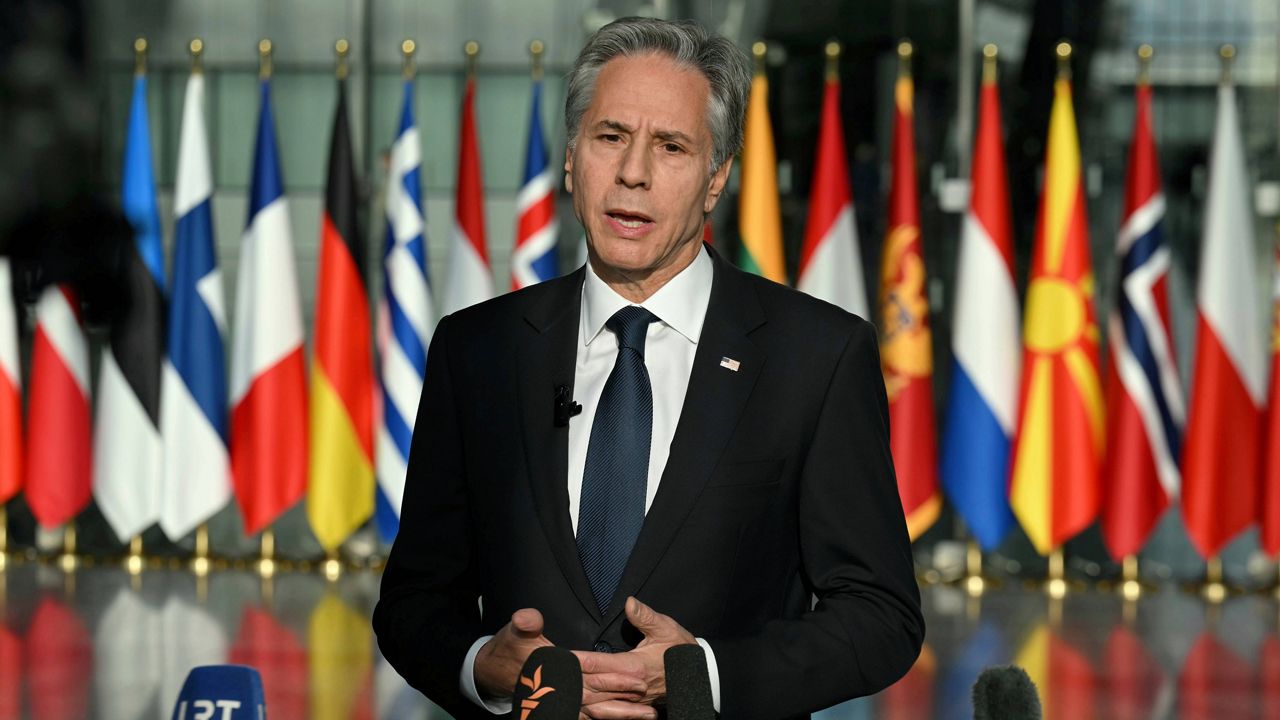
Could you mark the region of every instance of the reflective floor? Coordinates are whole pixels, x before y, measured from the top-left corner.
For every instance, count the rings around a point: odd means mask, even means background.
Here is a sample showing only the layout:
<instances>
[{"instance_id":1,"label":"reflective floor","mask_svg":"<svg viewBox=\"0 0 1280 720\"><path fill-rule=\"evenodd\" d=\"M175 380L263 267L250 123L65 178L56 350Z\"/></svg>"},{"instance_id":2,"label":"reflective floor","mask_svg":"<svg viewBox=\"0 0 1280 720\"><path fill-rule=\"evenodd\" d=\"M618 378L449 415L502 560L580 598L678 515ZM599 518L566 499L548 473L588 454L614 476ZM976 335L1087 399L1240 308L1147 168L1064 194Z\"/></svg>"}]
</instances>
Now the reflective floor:
<instances>
[{"instance_id":1,"label":"reflective floor","mask_svg":"<svg viewBox=\"0 0 1280 720\"><path fill-rule=\"evenodd\" d=\"M444 718L444 714L403 683L378 653L368 621L377 593L378 576L365 572L348 573L332 584L314 573L282 573L267 583L249 571L221 571L201 580L184 571L150 570L135 578L118 568L85 568L69 576L54 567L29 563L10 566L0 577L0 718L167 718L190 666L231 661L258 667L264 680L270 718ZM1128 605L1117 595L1084 589L1052 602L1038 589L1007 583L976 599L949 585L923 588L928 628L928 643L913 671L897 685L876 696L852 701L817 714L820 719L971 717L970 687L983 667L1014 662L1026 668L1039 688L1048 718L1280 718L1280 605L1268 594L1235 595L1216 607L1175 586L1165 586Z\"/></svg>"}]
</instances>

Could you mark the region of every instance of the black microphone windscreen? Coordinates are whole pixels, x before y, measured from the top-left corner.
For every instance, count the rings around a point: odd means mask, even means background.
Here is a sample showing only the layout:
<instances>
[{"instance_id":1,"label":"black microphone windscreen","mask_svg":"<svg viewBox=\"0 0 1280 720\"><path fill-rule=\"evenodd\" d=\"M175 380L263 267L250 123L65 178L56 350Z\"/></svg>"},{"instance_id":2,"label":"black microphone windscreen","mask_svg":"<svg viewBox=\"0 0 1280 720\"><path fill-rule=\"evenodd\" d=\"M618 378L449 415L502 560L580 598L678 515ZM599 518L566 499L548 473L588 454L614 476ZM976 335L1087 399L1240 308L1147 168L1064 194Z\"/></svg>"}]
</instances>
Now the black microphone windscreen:
<instances>
[{"instance_id":1,"label":"black microphone windscreen","mask_svg":"<svg viewBox=\"0 0 1280 720\"><path fill-rule=\"evenodd\" d=\"M696 644L683 644L670 647L664 652L664 666L667 696L667 720L714 720L715 714L705 654L702 647Z\"/></svg>"},{"instance_id":2,"label":"black microphone windscreen","mask_svg":"<svg viewBox=\"0 0 1280 720\"><path fill-rule=\"evenodd\" d=\"M581 706L582 692L581 666L576 656L569 650L556 647L541 647L532 652L523 666L515 687L511 717L515 720L577 720Z\"/></svg>"},{"instance_id":3,"label":"black microphone windscreen","mask_svg":"<svg viewBox=\"0 0 1280 720\"><path fill-rule=\"evenodd\" d=\"M1041 704L1036 687L1025 671L1017 665L987 667L979 676L972 689L972 700L975 720L1042 720Z\"/></svg>"}]
</instances>

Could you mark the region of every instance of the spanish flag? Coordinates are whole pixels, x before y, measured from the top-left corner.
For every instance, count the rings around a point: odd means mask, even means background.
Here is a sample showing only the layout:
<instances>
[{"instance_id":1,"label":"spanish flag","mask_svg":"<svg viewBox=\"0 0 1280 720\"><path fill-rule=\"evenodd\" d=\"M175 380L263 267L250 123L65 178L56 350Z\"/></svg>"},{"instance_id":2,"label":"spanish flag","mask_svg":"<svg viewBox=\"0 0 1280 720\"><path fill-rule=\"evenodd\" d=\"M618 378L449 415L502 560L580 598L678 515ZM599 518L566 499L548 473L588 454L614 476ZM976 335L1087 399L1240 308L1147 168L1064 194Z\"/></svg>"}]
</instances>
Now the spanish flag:
<instances>
[{"instance_id":1,"label":"spanish flag","mask_svg":"<svg viewBox=\"0 0 1280 720\"><path fill-rule=\"evenodd\" d=\"M783 284L787 282L784 261L775 151L768 109L768 82L763 68L764 43L758 41L753 48L756 56L756 70L752 82L747 109L742 156L739 226L742 243L739 264L743 269Z\"/></svg>"},{"instance_id":2,"label":"spanish flag","mask_svg":"<svg viewBox=\"0 0 1280 720\"><path fill-rule=\"evenodd\" d=\"M345 85L341 80L331 143L322 230L315 318L314 352L311 370L311 419L310 476L306 513L318 541L328 551L333 551L372 515L375 491L372 455L374 380L372 361L370 314L364 277L365 246L358 229L354 166L347 115Z\"/></svg>"},{"instance_id":3,"label":"spanish flag","mask_svg":"<svg viewBox=\"0 0 1280 720\"><path fill-rule=\"evenodd\" d=\"M1025 306L1018 431L1014 446L1009 491L1012 510L1038 551L1047 554L1090 524L1098 514L1100 493L1100 463L1104 447L1104 407L1099 376L1098 344L1099 335L1093 303L1094 280L1091 264L1078 141L1069 79L1065 71L1056 79L1049 128L1043 187ZM1059 51L1063 57L1069 52L1063 45Z\"/></svg>"},{"instance_id":4,"label":"spanish flag","mask_svg":"<svg viewBox=\"0 0 1280 720\"><path fill-rule=\"evenodd\" d=\"M895 89L895 115L892 154L893 175L888 208L888 228L882 252L879 303L881 361L889 405L892 453L910 538L914 541L938 519L941 503L937 471L932 379L932 347L924 261L921 245L913 128L913 85L909 68L911 45L905 41L899 45L900 69Z\"/></svg>"}]
</instances>

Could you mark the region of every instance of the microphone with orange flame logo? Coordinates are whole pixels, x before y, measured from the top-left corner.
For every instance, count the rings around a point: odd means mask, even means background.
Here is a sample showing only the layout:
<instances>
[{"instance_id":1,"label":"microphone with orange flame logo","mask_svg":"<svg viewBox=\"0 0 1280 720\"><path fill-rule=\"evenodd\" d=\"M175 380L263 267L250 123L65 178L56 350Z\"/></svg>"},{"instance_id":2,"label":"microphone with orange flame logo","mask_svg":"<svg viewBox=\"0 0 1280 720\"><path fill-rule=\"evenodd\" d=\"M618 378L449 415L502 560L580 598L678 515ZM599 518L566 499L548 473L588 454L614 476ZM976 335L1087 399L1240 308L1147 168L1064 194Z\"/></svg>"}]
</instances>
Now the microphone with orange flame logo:
<instances>
[{"instance_id":1,"label":"microphone with orange flame logo","mask_svg":"<svg viewBox=\"0 0 1280 720\"><path fill-rule=\"evenodd\" d=\"M576 656L568 650L556 647L542 647L533 651L524 664L515 687L513 707L511 715L512 720L577 720L581 706L582 690L581 666Z\"/></svg>"}]
</instances>

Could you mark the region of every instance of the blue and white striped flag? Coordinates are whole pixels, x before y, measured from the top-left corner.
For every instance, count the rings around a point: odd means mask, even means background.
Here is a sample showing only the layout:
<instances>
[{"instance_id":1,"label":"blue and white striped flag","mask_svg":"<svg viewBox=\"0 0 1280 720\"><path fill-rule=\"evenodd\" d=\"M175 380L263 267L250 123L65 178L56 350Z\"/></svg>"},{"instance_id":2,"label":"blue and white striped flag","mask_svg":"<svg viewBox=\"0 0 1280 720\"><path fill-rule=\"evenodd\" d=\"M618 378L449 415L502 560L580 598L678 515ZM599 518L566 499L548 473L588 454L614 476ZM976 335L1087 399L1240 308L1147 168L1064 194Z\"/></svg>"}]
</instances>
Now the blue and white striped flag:
<instances>
[{"instance_id":1,"label":"blue and white striped flag","mask_svg":"<svg viewBox=\"0 0 1280 720\"><path fill-rule=\"evenodd\" d=\"M553 177L541 126L541 105L542 81L538 79L532 82L532 98L523 182L517 197L517 231L512 259L512 289L517 290L555 277L559 274L557 257L558 224L556 213Z\"/></svg>"},{"instance_id":2,"label":"blue and white striped flag","mask_svg":"<svg viewBox=\"0 0 1280 720\"><path fill-rule=\"evenodd\" d=\"M204 115L204 75L197 70L191 76L186 87L175 189L176 221L172 295L168 319L167 356L162 379L161 425L165 443L161 528L170 539L180 539L223 507L232 497L228 447L228 406L225 364L225 306L223 280L218 265L213 230L211 200L213 189Z\"/></svg>"},{"instance_id":3,"label":"blue and white striped flag","mask_svg":"<svg viewBox=\"0 0 1280 720\"><path fill-rule=\"evenodd\" d=\"M434 326L434 311L427 269L427 252L422 202L420 141L413 114L413 79L405 80L404 100L398 136L392 146L386 194L387 226L383 261L384 283L377 314L377 337L381 399L376 441L377 498L375 516L382 536L390 541L398 530L410 446L425 371L426 353Z\"/></svg>"}]
</instances>

